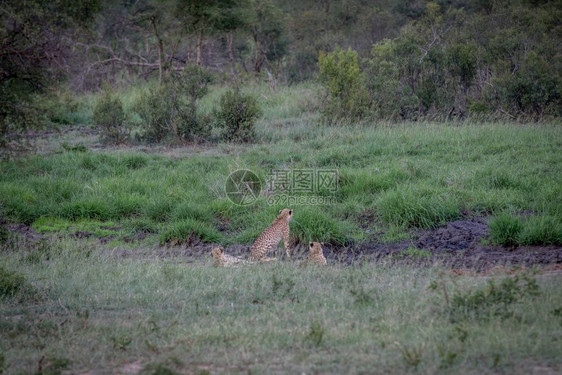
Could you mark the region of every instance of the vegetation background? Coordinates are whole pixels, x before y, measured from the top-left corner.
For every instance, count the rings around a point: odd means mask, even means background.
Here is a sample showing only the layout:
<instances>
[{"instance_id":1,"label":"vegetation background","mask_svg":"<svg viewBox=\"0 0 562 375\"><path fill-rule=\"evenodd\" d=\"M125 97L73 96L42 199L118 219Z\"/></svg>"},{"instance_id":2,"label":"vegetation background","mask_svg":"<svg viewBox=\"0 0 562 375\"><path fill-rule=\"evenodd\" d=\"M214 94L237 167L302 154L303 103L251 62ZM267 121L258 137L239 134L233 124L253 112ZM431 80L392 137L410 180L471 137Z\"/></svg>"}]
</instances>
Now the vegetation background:
<instances>
[{"instance_id":1,"label":"vegetation background","mask_svg":"<svg viewBox=\"0 0 562 375\"><path fill-rule=\"evenodd\" d=\"M7 0L0 2L0 278L0 373L309 373L560 373L562 297L559 272L511 265L480 274L473 270L448 270L432 256L463 257L463 253L417 247L416 237L454 221L478 219L486 229L472 246L483 250L478 256L514 254L531 264L542 254L558 263L562 238L562 116L561 0L514 0L367 1L363 0L139 0L135 1ZM207 250L214 244L244 251L285 204L268 204L266 191L248 208L231 204L224 192L226 175L244 167L262 176L275 169L338 169L336 204L297 206L291 229L296 259L302 243L321 240L331 252L328 269L299 268L292 262L227 269L212 268ZM336 257L363 246L394 246L403 246L382 261L349 265L336 262ZM183 247L205 249L200 258Z\"/></svg>"}]
</instances>

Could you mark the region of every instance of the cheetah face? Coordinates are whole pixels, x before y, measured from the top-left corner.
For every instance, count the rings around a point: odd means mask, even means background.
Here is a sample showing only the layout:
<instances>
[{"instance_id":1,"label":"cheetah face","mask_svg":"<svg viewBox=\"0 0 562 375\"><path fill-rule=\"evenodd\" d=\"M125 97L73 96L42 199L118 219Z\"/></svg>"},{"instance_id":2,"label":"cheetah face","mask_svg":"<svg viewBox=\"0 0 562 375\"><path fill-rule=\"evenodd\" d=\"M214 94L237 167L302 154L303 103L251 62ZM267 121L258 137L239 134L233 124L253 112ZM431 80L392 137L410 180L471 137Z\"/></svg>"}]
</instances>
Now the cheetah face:
<instances>
[{"instance_id":1,"label":"cheetah face","mask_svg":"<svg viewBox=\"0 0 562 375\"><path fill-rule=\"evenodd\" d=\"M212 249L211 254L214 259L217 259L221 257L223 252L223 248L221 247L217 247Z\"/></svg>"},{"instance_id":2,"label":"cheetah face","mask_svg":"<svg viewBox=\"0 0 562 375\"><path fill-rule=\"evenodd\" d=\"M309 245L309 250L311 254L322 254L322 248L320 243L316 242L310 242Z\"/></svg>"}]
</instances>

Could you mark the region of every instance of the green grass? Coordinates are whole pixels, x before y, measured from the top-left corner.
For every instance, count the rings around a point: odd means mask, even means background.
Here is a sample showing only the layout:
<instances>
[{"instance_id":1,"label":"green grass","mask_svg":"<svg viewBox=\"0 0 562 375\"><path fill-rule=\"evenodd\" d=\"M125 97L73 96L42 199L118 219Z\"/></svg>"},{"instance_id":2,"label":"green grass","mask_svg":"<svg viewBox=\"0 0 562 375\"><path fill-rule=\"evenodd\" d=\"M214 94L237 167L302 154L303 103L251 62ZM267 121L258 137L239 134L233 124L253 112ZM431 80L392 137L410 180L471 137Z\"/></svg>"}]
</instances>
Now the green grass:
<instances>
[{"instance_id":1,"label":"green grass","mask_svg":"<svg viewBox=\"0 0 562 375\"><path fill-rule=\"evenodd\" d=\"M561 187L562 183L562 155L559 151L562 128L556 125L477 124L457 126L446 124L376 124L340 128L308 124L303 120L277 126L271 121L261 124L262 142L244 146L225 144L206 146L204 150L193 154L148 154L136 152L82 152L66 151L57 154L33 156L0 163L0 213L11 220L31 224L46 217L70 221L114 222L118 227L136 218L165 238L166 224L190 219L216 231L221 225L222 243L251 243L287 203L268 204L267 196L261 196L253 206L238 207L227 200L224 189L227 177L232 171L245 168L254 171L264 182L271 170L287 169L338 170L338 188L332 195L336 202L319 206L309 203L295 205L295 222L292 226L296 242L320 241L343 244L371 239L360 227L362 214L366 211L372 212L371 229L386 231L377 238L383 241L406 238L411 229L435 227L467 215L498 215L526 211L549 217L546 222L527 229L525 244L559 243L559 223L562 219ZM305 129L297 141L291 134L291 129ZM289 101L287 92L283 91L277 94ZM327 196L329 192L319 190L318 195Z\"/></svg>"},{"instance_id":2,"label":"green grass","mask_svg":"<svg viewBox=\"0 0 562 375\"><path fill-rule=\"evenodd\" d=\"M490 236L493 243L509 246L520 245L562 245L562 221L557 217L546 215L534 215L524 219L520 217L507 214L503 214L493 219L490 223Z\"/></svg>"},{"instance_id":3,"label":"green grass","mask_svg":"<svg viewBox=\"0 0 562 375\"><path fill-rule=\"evenodd\" d=\"M555 371L561 367L560 313L562 296L560 275L536 277L531 274L497 279L493 286L483 278L444 276L440 268L413 268L372 263L356 267L301 268L289 262L224 269L212 268L210 258L186 264L181 258L161 259L125 259L98 252L93 243L64 240L51 244L49 261L29 262L33 249L1 250L2 275L34 287L35 298L22 298L7 294L0 305L0 339L5 367L11 373L29 373L37 370L38 362L44 355L43 372L58 366L70 372L118 373L129 367L141 369L167 368L180 373L270 373L371 373L375 367L377 373L446 373L531 372L537 366ZM443 284L448 289L448 299L443 293Z\"/></svg>"}]
</instances>

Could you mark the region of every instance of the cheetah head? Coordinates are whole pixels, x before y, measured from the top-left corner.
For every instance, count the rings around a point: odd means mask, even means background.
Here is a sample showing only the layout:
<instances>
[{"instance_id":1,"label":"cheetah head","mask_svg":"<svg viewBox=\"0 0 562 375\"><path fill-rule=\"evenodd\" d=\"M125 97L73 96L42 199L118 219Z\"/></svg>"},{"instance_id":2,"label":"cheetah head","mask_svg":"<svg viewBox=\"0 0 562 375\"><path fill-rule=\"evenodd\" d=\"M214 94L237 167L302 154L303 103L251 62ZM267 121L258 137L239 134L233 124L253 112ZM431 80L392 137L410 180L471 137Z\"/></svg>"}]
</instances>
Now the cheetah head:
<instances>
[{"instance_id":1,"label":"cheetah head","mask_svg":"<svg viewBox=\"0 0 562 375\"><path fill-rule=\"evenodd\" d=\"M220 246L212 249L211 254L214 260L215 259L220 259L223 253L223 248L224 247Z\"/></svg>"},{"instance_id":2,"label":"cheetah head","mask_svg":"<svg viewBox=\"0 0 562 375\"><path fill-rule=\"evenodd\" d=\"M309 245L309 250L311 254L322 254L322 250L321 243L317 242L310 242Z\"/></svg>"},{"instance_id":3,"label":"cheetah head","mask_svg":"<svg viewBox=\"0 0 562 375\"><path fill-rule=\"evenodd\" d=\"M283 219L287 221L287 222L291 221L291 220L293 216L293 210L288 208L286 208L279 211L278 219Z\"/></svg>"}]
</instances>

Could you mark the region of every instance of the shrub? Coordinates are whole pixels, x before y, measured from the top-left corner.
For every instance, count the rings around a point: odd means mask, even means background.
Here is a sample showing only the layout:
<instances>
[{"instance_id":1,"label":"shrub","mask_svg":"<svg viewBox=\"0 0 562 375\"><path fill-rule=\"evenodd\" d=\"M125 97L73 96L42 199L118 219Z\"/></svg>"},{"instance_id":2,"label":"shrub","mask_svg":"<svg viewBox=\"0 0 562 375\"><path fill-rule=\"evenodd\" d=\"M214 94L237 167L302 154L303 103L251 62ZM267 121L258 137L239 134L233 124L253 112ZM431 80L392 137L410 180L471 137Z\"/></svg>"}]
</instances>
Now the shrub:
<instances>
[{"instance_id":1,"label":"shrub","mask_svg":"<svg viewBox=\"0 0 562 375\"><path fill-rule=\"evenodd\" d=\"M127 137L127 132L124 123L125 116L122 103L120 99L114 95L110 88L106 87L104 91L98 100L94 108L93 115L93 120L96 125L100 127L104 140L109 143L121 143L125 141Z\"/></svg>"},{"instance_id":2,"label":"shrub","mask_svg":"<svg viewBox=\"0 0 562 375\"><path fill-rule=\"evenodd\" d=\"M365 116L369 108L369 100L364 77L360 69L357 52L349 49L346 52L337 47L333 52L326 54L320 53L318 62L319 70L319 80L324 87L326 92L326 96L323 101L322 106L322 114L330 122L334 119L356 120Z\"/></svg>"},{"instance_id":3,"label":"shrub","mask_svg":"<svg viewBox=\"0 0 562 375\"><path fill-rule=\"evenodd\" d=\"M197 101L207 93L207 86L212 80L211 74L202 67L190 65L186 67L182 73L168 78L162 85L151 89L140 97L134 108L142 121L144 129L142 138L147 142L158 143L171 138L187 141L198 141L208 136L210 127L197 117Z\"/></svg>"},{"instance_id":4,"label":"shrub","mask_svg":"<svg viewBox=\"0 0 562 375\"><path fill-rule=\"evenodd\" d=\"M263 115L255 97L240 93L239 90L229 90L220 98L219 107L214 113L216 120L216 125L223 129L222 138L227 141L240 142L252 142L255 138L255 133L254 128L256 120Z\"/></svg>"},{"instance_id":5,"label":"shrub","mask_svg":"<svg viewBox=\"0 0 562 375\"><path fill-rule=\"evenodd\" d=\"M489 225L490 229L490 236L492 243L507 246L513 246L519 244L519 236L523 228L523 224L521 218L507 214L502 214L491 221Z\"/></svg>"}]
</instances>

